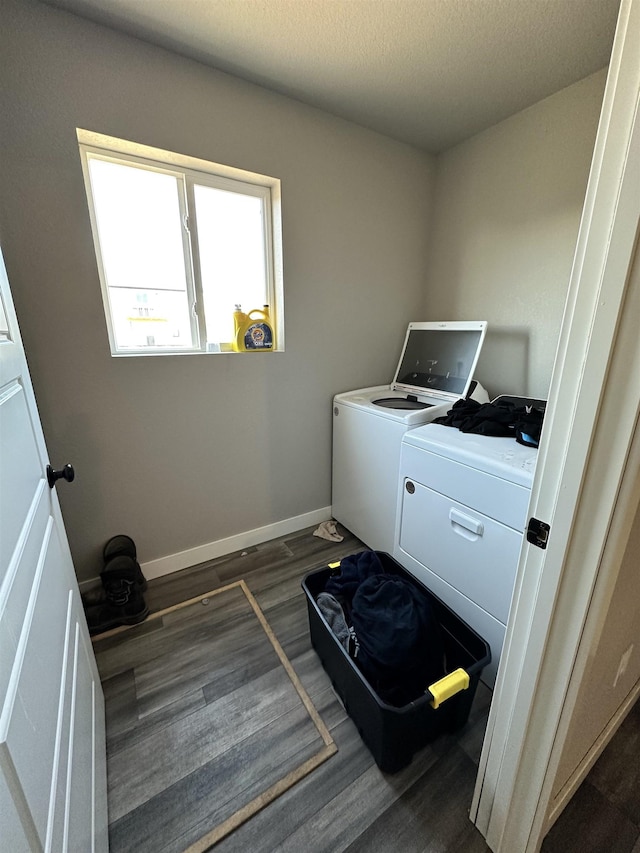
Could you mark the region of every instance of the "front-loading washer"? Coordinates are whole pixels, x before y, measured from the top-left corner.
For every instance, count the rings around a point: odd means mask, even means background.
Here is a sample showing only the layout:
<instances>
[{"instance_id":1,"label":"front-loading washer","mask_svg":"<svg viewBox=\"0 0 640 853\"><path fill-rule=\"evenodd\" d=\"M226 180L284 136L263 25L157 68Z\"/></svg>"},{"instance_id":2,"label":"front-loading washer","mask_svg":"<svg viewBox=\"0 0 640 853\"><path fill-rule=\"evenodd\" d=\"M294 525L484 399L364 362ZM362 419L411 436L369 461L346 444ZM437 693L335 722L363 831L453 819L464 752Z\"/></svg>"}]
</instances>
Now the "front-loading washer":
<instances>
[{"instance_id":1,"label":"front-loading washer","mask_svg":"<svg viewBox=\"0 0 640 853\"><path fill-rule=\"evenodd\" d=\"M396 509L401 443L406 432L446 414L457 400L469 396L481 402L488 402L486 391L472 379L487 328L486 321L467 322L415 323L409 324L393 383L337 394L333 401L332 516L372 549L392 553L396 523Z\"/></svg>"}]
</instances>

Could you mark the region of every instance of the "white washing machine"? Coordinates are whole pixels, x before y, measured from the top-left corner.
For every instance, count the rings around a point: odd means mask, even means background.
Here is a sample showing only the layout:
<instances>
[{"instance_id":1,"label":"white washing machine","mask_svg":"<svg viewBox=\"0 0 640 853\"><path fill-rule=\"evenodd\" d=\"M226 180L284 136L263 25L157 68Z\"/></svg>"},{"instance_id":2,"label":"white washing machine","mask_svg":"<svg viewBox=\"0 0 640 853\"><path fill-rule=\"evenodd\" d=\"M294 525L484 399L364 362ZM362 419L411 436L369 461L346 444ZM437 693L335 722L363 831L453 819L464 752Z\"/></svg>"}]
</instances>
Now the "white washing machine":
<instances>
[{"instance_id":1,"label":"white washing machine","mask_svg":"<svg viewBox=\"0 0 640 853\"><path fill-rule=\"evenodd\" d=\"M384 385L338 394L333 402L332 515L371 548L392 553L394 544L399 466L402 439L406 432L446 414L456 401L469 395L481 402L488 402L488 396L482 387L473 381L473 375L488 326L485 321L468 322L410 323L408 329L392 385Z\"/></svg>"},{"instance_id":2,"label":"white washing machine","mask_svg":"<svg viewBox=\"0 0 640 853\"><path fill-rule=\"evenodd\" d=\"M395 559L439 597L491 645L492 660L481 676L489 686L493 686L504 639L519 555L526 526L531 487L537 459L537 449L518 444L514 438L501 438L463 433L449 426L430 424L406 433L402 440L399 476L398 509L394 551Z\"/></svg>"}]
</instances>

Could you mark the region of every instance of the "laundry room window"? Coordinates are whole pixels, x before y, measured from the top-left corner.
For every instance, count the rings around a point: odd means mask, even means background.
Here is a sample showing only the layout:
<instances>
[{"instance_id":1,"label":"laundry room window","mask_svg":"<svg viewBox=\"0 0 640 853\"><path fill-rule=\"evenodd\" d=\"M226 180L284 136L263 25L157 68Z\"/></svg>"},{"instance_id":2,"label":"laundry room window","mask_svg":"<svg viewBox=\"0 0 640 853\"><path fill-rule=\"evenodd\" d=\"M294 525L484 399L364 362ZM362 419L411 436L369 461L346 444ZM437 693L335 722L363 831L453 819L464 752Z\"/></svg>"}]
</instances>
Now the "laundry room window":
<instances>
[{"instance_id":1,"label":"laundry room window","mask_svg":"<svg viewBox=\"0 0 640 853\"><path fill-rule=\"evenodd\" d=\"M228 352L234 349L234 308L238 304L245 313L268 306L269 322L274 332L274 349L283 350L282 252L280 210L280 183L278 179L85 131L77 130L112 356Z\"/></svg>"}]
</instances>

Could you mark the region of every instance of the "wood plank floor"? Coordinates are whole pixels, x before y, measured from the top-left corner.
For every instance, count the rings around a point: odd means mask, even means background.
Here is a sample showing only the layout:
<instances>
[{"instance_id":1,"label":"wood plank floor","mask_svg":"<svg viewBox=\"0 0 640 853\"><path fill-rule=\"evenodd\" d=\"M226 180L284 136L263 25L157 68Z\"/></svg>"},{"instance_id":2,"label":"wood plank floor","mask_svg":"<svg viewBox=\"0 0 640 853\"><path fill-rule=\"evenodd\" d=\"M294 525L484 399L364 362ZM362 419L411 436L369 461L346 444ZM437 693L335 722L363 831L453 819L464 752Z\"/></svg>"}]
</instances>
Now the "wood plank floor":
<instances>
[{"instance_id":1,"label":"wood plank floor","mask_svg":"<svg viewBox=\"0 0 640 853\"><path fill-rule=\"evenodd\" d=\"M95 641L96 660L102 676L109 721L106 734L111 853L134 850L138 853L180 853L216 829L225 823L225 832L232 828L239 808L252 809L252 802L302 769L310 760L315 766L336 750L311 717L298 687L288 674L271 637L264 628L243 583L208 592L206 597L151 615L145 623ZM237 767L250 767L251 773L238 774Z\"/></svg>"},{"instance_id":2,"label":"wood plank floor","mask_svg":"<svg viewBox=\"0 0 640 853\"><path fill-rule=\"evenodd\" d=\"M304 574L364 547L346 530L343 543L331 543L313 536L310 529L148 583L146 598L152 613L243 578L247 584L338 746L338 753L214 847L217 853L270 853L275 850L296 853L437 853L485 853L490 849L467 817L492 693L481 683L466 727L454 736L443 735L416 755L409 766L393 776L381 773L332 691L330 683L310 645L305 597L300 586ZM640 754L640 711L633 711L544 842L542 853L640 853L640 796L638 762ZM117 696L107 707L108 743L118 743L126 713L129 685L123 682ZM118 837L118 850L134 850L144 825L136 827L135 838ZM236 767L237 774L251 774L251 766ZM632 758L634 769L630 776L622 770ZM144 801L144 789L135 795ZM194 808L193 820L198 820L198 810Z\"/></svg>"}]
</instances>

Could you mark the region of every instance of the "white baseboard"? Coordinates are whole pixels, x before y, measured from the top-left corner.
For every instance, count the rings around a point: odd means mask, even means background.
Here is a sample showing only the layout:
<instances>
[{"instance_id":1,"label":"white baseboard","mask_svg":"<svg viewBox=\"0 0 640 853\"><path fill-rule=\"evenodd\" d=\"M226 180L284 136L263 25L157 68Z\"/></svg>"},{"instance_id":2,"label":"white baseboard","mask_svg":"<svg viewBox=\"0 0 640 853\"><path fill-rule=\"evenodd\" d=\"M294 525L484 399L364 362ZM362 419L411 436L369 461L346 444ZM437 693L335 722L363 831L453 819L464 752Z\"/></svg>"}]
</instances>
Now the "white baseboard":
<instances>
[{"instance_id":1,"label":"white baseboard","mask_svg":"<svg viewBox=\"0 0 640 853\"><path fill-rule=\"evenodd\" d=\"M271 540L303 529L310 526L317 525L331 518L331 506L320 509L222 539L149 561L140 564L147 581L156 578L247 548L255 546ZM85 592L99 584L99 577L80 582L80 591Z\"/></svg>"}]
</instances>

